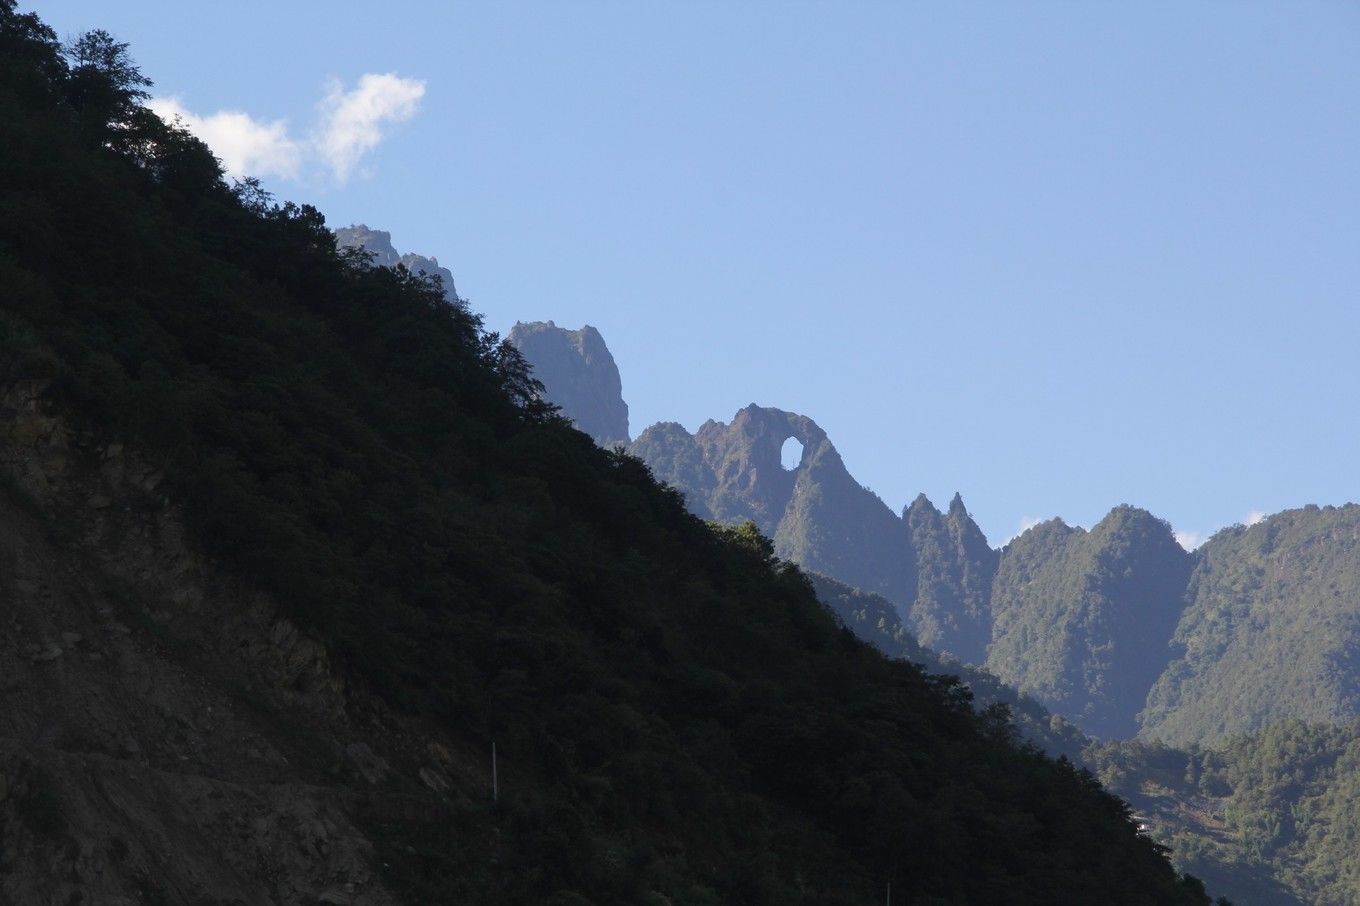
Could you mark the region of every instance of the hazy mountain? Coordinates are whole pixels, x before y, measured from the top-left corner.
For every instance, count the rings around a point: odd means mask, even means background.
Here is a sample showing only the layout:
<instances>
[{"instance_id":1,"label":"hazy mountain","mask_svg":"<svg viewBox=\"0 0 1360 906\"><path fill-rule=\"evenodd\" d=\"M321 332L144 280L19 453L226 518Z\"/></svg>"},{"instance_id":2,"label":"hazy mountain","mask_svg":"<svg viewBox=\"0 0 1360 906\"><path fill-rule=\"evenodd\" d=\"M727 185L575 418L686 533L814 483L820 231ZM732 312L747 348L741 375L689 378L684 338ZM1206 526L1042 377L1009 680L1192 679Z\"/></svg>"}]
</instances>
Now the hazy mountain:
<instances>
[{"instance_id":1,"label":"hazy mountain","mask_svg":"<svg viewBox=\"0 0 1360 906\"><path fill-rule=\"evenodd\" d=\"M623 399L621 379L615 361L596 328L587 325L577 330L567 330L549 322L516 323L507 338L533 368L534 376L543 383L547 400L561 409L562 414L601 445L627 444L630 438L627 406Z\"/></svg>"},{"instance_id":2,"label":"hazy mountain","mask_svg":"<svg viewBox=\"0 0 1360 906\"><path fill-rule=\"evenodd\" d=\"M1198 562L1187 593L1189 604L1174 633L1175 656L1151 692L1142 720L1144 735L1174 743L1211 742L1290 718L1340 724L1360 719L1360 505L1308 507L1278 513L1251 527L1238 527L1218 533L1198 550Z\"/></svg>"},{"instance_id":3,"label":"hazy mountain","mask_svg":"<svg viewBox=\"0 0 1360 906\"><path fill-rule=\"evenodd\" d=\"M412 253L399 254L393 246L390 232L371 229L362 223L334 230L337 246L343 248L354 247L364 249L373 254L372 262L375 266L388 267L404 266L413 273L439 277L446 297L452 300L458 299L453 276L449 269L440 265L436 258Z\"/></svg>"},{"instance_id":4,"label":"hazy mountain","mask_svg":"<svg viewBox=\"0 0 1360 906\"><path fill-rule=\"evenodd\" d=\"M854 481L827 435L815 422L804 416L753 404L739 411L730 424L709 420L693 436L675 423L660 424L645 430L628 450L648 464L657 478L682 490L692 513L723 522L752 521L775 542L776 554L847 584L880 594L897 604L910 599L917 578L904 524L878 497ZM802 443L802 456L796 467L787 471L781 464L781 446L791 437Z\"/></svg>"},{"instance_id":5,"label":"hazy mountain","mask_svg":"<svg viewBox=\"0 0 1360 906\"><path fill-rule=\"evenodd\" d=\"M646 428L628 448L628 452L645 462L658 480L679 490L683 495L686 507L698 517L710 520L715 518L708 502L717 488L717 476L694 437L678 422L661 422ZM768 534L774 533L767 522L761 529Z\"/></svg>"},{"instance_id":6,"label":"hazy mountain","mask_svg":"<svg viewBox=\"0 0 1360 906\"><path fill-rule=\"evenodd\" d=\"M1001 555L992 597L993 635L986 666L1004 680L1103 739L1134 736L1146 693L1170 659L1168 644L1183 607L1183 595L1193 559L1175 540L1169 525L1143 510L1120 505L1088 532L1053 520L1030 529L1008 545Z\"/></svg>"},{"instance_id":7,"label":"hazy mountain","mask_svg":"<svg viewBox=\"0 0 1360 906\"><path fill-rule=\"evenodd\" d=\"M984 536L968 514L960 496L955 494L947 514L942 514L921 494L903 513L917 566L917 587L908 614L909 623L922 644L967 663L983 664L991 637L991 588L999 561L999 553L989 547Z\"/></svg>"}]
</instances>

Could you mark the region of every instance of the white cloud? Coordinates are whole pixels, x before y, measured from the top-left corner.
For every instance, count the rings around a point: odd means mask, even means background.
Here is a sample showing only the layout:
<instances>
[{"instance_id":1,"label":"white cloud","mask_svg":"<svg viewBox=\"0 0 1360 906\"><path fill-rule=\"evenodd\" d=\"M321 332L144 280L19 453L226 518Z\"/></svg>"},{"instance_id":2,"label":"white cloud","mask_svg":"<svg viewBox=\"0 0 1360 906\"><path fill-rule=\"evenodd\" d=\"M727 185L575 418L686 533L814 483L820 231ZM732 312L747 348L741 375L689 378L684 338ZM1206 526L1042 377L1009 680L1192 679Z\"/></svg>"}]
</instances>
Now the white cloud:
<instances>
[{"instance_id":1,"label":"white cloud","mask_svg":"<svg viewBox=\"0 0 1360 906\"><path fill-rule=\"evenodd\" d=\"M1247 526L1252 526L1261 522L1265 519L1267 514L1258 510L1253 510L1244 518L1243 523Z\"/></svg>"},{"instance_id":2,"label":"white cloud","mask_svg":"<svg viewBox=\"0 0 1360 906\"><path fill-rule=\"evenodd\" d=\"M1017 529L1010 537L1003 542L1003 546L1013 541L1031 528L1046 520L1041 518L1026 516L1022 516Z\"/></svg>"},{"instance_id":3,"label":"white cloud","mask_svg":"<svg viewBox=\"0 0 1360 906\"><path fill-rule=\"evenodd\" d=\"M189 131L205 142L220 159L226 172L233 177L255 176L299 180L307 170L324 167L339 184L347 181L368 154L384 139L384 126L412 119L425 92L425 82L388 73L362 75L355 89L346 92L340 82L333 82L317 108L316 121L305 139L293 138L286 120L260 121L241 111L226 110L203 116L188 110L177 97L153 98L148 106L166 122L178 118Z\"/></svg>"},{"instance_id":4,"label":"white cloud","mask_svg":"<svg viewBox=\"0 0 1360 906\"><path fill-rule=\"evenodd\" d=\"M1181 530L1174 533L1175 539L1182 548L1187 551L1192 551L1199 547L1206 541L1208 536L1198 532Z\"/></svg>"},{"instance_id":5,"label":"white cloud","mask_svg":"<svg viewBox=\"0 0 1360 906\"><path fill-rule=\"evenodd\" d=\"M383 138L382 125L403 122L414 116L425 91L425 82L399 77L394 73L362 75L355 90L346 92L338 82L332 84L326 97L320 105L321 117L313 142L316 149L339 182L346 181L365 153L373 149Z\"/></svg>"},{"instance_id":6,"label":"white cloud","mask_svg":"<svg viewBox=\"0 0 1360 906\"><path fill-rule=\"evenodd\" d=\"M148 106L167 123L178 118L186 129L205 142L221 160L226 171L233 176L279 177L286 179L297 179L302 161L303 149L299 143L288 136L286 121L260 122L241 111L220 111L208 116L199 116L187 110L177 98L152 98Z\"/></svg>"}]
</instances>

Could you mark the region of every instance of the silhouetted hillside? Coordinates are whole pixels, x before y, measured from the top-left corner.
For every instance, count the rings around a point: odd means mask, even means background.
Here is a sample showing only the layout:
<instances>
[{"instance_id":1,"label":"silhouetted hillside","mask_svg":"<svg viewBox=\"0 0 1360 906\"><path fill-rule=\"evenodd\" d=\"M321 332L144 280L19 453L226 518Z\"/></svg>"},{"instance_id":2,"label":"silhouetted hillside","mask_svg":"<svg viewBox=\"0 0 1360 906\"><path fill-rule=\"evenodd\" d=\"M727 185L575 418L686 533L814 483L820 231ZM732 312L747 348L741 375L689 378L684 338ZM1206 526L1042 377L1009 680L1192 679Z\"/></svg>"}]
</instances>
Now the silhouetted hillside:
<instances>
[{"instance_id":1,"label":"silhouetted hillside","mask_svg":"<svg viewBox=\"0 0 1360 906\"><path fill-rule=\"evenodd\" d=\"M430 279L339 251L319 211L270 199L252 182L229 187L205 146L141 108L144 84L122 45L97 32L64 55L47 27L0 0L0 300L0 368L8 406L4 537L29 538L43 572L11 583L23 607L4 627L0 892L12 902L337 902L877 904L888 882L901 902L1205 903L1201 884L1181 878L1090 775L1012 743L1010 726L974 711L955 683L881 656L836 623L803 577L756 531L702 524L634 458L600 448L546 408L520 354L482 332L479 318ZM496 744L500 800L489 800L485 764Z\"/></svg>"}]
</instances>

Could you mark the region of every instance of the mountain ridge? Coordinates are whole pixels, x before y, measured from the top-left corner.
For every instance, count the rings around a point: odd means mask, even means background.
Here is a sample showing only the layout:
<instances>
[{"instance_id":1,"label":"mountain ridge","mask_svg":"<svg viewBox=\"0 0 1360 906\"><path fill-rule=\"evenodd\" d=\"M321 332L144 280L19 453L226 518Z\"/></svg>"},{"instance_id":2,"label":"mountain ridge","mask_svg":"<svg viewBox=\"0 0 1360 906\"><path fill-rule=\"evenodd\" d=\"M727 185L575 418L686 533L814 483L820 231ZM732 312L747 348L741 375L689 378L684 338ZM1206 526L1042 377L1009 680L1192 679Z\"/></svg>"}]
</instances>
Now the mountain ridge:
<instances>
[{"instance_id":1,"label":"mountain ridge","mask_svg":"<svg viewBox=\"0 0 1360 906\"><path fill-rule=\"evenodd\" d=\"M738 411L730 423L709 419L693 434L675 422L647 427L628 448L662 481L682 491L691 513L727 524L749 519L774 540L777 555L891 601L904 628L923 645L966 663L984 667L1098 737L1166 737L1179 744L1220 739L1225 731L1251 731L1288 714L1272 700L1265 678L1254 680L1260 705L1246 721L1227 720L1233 709L1218 693L1178 722L1172 715L1187 683L1223 690L1245 681L1206 668L1195 634L1250 631L1251 622L1220 626L1199 615L1211 565L1241 532L1270 532L1230 526L1193 551L1186 551L1163 520L1127 504L1115 507L1090 531L1054 519L1031 526L999 548L992 548L956 493L943 514L922 493L897 516L850 475L827 434L809 417L754 403ZM1330 655L1312 666L1312 689L1322 693L1305 711L1313 718L1344 722L1359 714L1360 665L1344 661L1345 644L1360 644L1360 593L1345 596L1328 618L1342 632ZM800 462L787 471L779 462L779 444L792 436L804 446ZM1244 655L1238 672L1251 675L1260 661ZM1360 565L1344 566L1345 576L1360 576ZM1312 519L1331 510L1302 509ZM1294 641L1297 659L1306 643Z\"/></svg>"}]
</instances>

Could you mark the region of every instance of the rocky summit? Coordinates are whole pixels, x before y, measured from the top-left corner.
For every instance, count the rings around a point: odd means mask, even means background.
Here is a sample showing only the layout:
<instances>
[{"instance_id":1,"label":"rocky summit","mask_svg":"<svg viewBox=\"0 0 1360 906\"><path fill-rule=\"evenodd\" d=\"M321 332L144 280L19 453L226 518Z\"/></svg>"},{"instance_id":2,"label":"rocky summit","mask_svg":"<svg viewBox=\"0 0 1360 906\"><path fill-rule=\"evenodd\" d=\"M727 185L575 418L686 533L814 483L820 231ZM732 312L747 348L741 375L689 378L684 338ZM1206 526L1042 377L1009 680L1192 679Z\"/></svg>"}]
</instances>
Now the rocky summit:
<instances>
[{"instance_id":1,"label":"rocky summit","mask_svg":"<svg viewBox=\"0 0 1360 906\"><path fill-rule=\"evenodd\" d=\"M893 601L907 628L924 644L964 662L983 664L991 631L989 596L1000 553L992 549L956 494L946 514L940 512L922 495L899 518L880 498L851 477L833 443L815 421L803 415L751 404L738 412L730 423L709 420L693 436L679 424L664 421L645 430L628 450L644 461L658 478L682 491L692 513L726 523L750 520L774 540L776 553L805 567ZM781 448L791 437L803 447L799 461L789 470L781 465Z\"/></svg>"},{"instance_id":2,"label":"rocky summit","mask_svg":"<svg viewBox=\"0 0 1360 906\"><path fill-rule=\"evenodd\" d=\"M411 253L400 254L393 245L390 232L372 229L363 223L340 228L335 231L336 243L339 248L360 248L372 254L372 265L383 267L403 266L412 273L436 276L440 279L446 298L453 300L458 298L452 273L449 269L440 265L437 258Z\"/></svg>"},{"instance_id":3,"label":"rocky summit","mask_svg":"<svg viewBox=\"0 0 1360 906\"><path fill-rule=\"evenodd\" d=\"M627 405L623 399L620 373L610 352L599 332L588 324L575 331L559 327L553 321L517 323L506 337L532 367L534 376L543 383L547 400L558 407L579 429L588 434L601 446L626 445L630 438Z\"/></svg>"}]
</instances>

